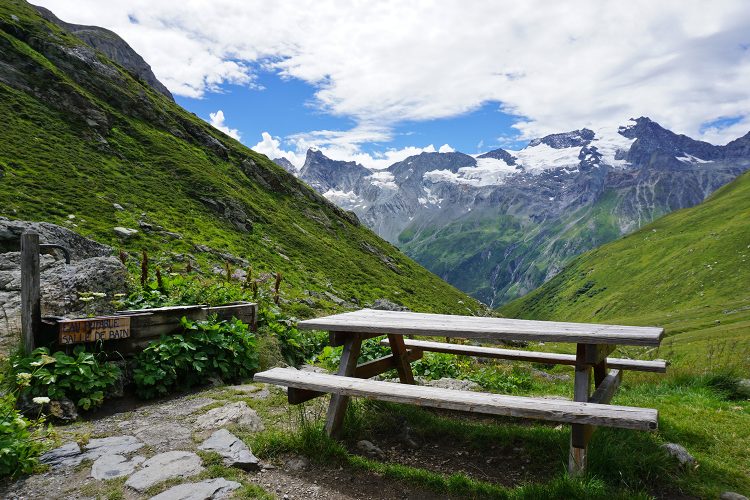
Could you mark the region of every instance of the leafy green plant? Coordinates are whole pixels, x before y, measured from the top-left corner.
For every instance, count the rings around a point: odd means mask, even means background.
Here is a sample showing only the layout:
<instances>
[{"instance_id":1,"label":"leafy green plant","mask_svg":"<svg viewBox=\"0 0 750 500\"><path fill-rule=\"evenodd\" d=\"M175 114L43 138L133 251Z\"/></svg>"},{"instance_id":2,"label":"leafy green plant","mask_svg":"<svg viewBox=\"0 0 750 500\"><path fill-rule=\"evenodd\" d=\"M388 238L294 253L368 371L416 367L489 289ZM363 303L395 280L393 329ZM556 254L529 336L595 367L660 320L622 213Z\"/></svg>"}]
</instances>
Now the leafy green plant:
<instances>
[{"instance_id":1,"label":"leafy green plant","mask_svg":"<svg viewBox=\"0 0 750 500\"><path fill-rule=\"evenodd\" d=\"M137 394L144 398L151 398L169 393L173 389L184 389L206 382L209 378L218 377L225 381L237 381L251 376L259 367L255 336L242 321L235 319L231 321L218 321L215 316L205 321L194 322L183 317L181 321L184 330L183 334L164 336L150 345L135 357L134 379Z\"/></svg>"},{"instance_id":2,"label":"leafy green plant","mask_svg":"<svg viewBox=\"0 0 750 500\"><path fill-rule=\"evenodd\" d=\"M518 367L514 366L510 372L500 370L496 367L490 367L492 366L479 369L468 374L465 378L473 381L479 384L482 388L493 392L506 393L517 393L530 390L532 388L533 380L531 374Z\"/></svg>"},{"instance_id":3,"label":"leafy green plant","mask_svg":"<svg viewBox=\"0 0 750 500\"><path fill-rule=\"evenodd\" d=\"M418 360L412 364L412 368L415 375L420 375L434 380L446 377L451 378L466 378L462 375L468 370L469 362L455 355L440 353L425 353L422 359Z\"/></svg>"},{"instance_id":4,"label":"leafy green plant","mask_svg":"<svg viewBox=\"0 0 750 500\"><path fill-rule=\"evenodd\" d=\"M41 435L42 430L32 428L32 423L16 410L15 405L16 400L14 396L9 394L0 399L0 477L15 476L32 472L37 462L36 458L42 449Z\"/></svg>"},{"instance_id":5,"label":"leafy green plant","mask_svg":"<svg viewBox=\"0 0 750 500\"><path fill-rule=\"evenodd\" d=\"M11 358L12 371L21 395L48 397L52 399L69 398L79 407L85 410L101 405L106 391L113 386L121 373L117 366L102 359L95 353L88 352L80 345L74 349L72 356L60 351L50 354L49 348L36 348L29 356L16 355Z\"/></svg>"}]
</instances>

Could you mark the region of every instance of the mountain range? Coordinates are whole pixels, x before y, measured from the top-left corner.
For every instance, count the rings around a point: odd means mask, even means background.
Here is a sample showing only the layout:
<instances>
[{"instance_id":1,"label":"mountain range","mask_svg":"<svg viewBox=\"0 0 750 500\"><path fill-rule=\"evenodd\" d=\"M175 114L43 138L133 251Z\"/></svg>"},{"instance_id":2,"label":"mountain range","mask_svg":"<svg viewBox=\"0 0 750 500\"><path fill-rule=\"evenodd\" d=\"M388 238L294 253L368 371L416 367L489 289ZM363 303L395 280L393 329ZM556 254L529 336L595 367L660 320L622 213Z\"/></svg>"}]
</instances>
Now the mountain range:
<instances>
[{"instance_id":1,"label":"mountain range","mask_svg":"<svg viewBox=\"0 0 750 500\"><path fill-rule=\"evenodd\" d=\"M530 292L557 274L573 257L629 233L670 212L697 204L750 167L750 133L721 147L669 131L645 116L618 127L576 130L535 139L521 150L496 149L476 156L458 152L418 154L380 170L371 170L353 162L331 160L318 150L308 150L304 165L298 170L284 158L274 160L342 208L352 211L370 228L438 276L489 305L497 306Z\"/></svg>"}]
</instances>

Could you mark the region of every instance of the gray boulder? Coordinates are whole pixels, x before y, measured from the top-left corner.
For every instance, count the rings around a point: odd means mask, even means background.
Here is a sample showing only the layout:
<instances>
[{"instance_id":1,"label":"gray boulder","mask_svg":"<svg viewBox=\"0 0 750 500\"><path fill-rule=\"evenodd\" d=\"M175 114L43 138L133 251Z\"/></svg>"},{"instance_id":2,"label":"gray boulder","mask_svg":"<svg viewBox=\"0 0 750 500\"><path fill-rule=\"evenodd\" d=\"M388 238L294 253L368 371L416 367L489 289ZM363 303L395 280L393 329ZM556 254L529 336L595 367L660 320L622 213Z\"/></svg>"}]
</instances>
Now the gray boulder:
<instances>
[{"instance_id":1,"label":"gray boulder","mask_svg":"<svg viewBox=\"0 0 750 500\"><path fill-rule=\"evenodd\" d=\"M208 500L229 498L234 490L238 489L242 485L234 481L229 481L223 478L215 478L193 483L186 483L175 486L151 498L151 500Z\"/></svg>"},{"instance_id":2,"label":"gray boulder","mask_svg":"<svg viewBox=\"0 0 750 500\"><path fill-rule=\"evenodd\" d=\"M125 485L139 492L143 492L152 486L168 479L183 477L190 477L198 474L203 471L202 462L199 456L195 453L184 451L170 451L164 453L158 454L143 463L143 467L132 475L130 476Z\"/></svg>"},{"instance_id":3,"label":"gray boulder","mask_svg":"<svg viewBox=\"0 0 750 500\"><path fill-rule=\"evenodd\" d=\"M105 314L113 312L112 298L114 294L127 292L126 269L119 260L111 256L112 248L83 237L65 228L53 224L16 221L0 218L0 253L0 271L0 351L7 351L20 328L20 253L16 251L20 244L20 235L27 230L38 232L42 243L60 244L70 250L72 264L66 264L57 250L54 255L41 255L40 260L40 279L42 302L42 315L49 316L80 317L92 312ZM98 298L87 304L79 300L80 294L85 292L101 292L108 295L103 298Z\"/></svg>"},{"instance_id":4,"label":"gray boulder","mask_svg":"<svg viewBox=\"0 0 750 500\"><path fill-rule=\"evenodd\" d=\"M224 458L225 465L237 467L246 470L260 470L259 460L252 453L249 447L241 440L226 429L220 429L214 433L199 446L200 450L216 452Z\"/></svg>"},{"instance_id":5,"label":"gray boulder","mask_svg":"<svg viewBox=\"0 0 750 500\"><path fill-rule=\"evenodd\" d=\"M374 309L392 311L410 311L410 309L404 306L398 305L393 302L386 299L376 299L369 308Z\"/></svg>"},{"instance_id":6,"label":"gray boulder","mask_svg":"<svg viewBox=\"0 0 750 500\"><path fill-rule=\"evenodd\" d=\"M114 233L121 239L128 239L136 235L139 231L135 229L122 227L121 226L117 226L113 228Z\"/></svg>"},{"instance_id":7,"label":"gray boulder","mask_svg":"<svg viewBox=\"0 0 750 500\"><path fill-rule=\"evenodd\" d=\"M719 500L747 500L749 499L745 496L736 492L726 491L721 494L719 498L721 499Z\"/></svg>"},{"instance_id":8,"label":"gray boulder","mask_svg":"<svg viewBox=\"0 0 750 500\"><path fill-rule=\"evenodd\" d=\"M672 443L667 443L661 446L669 455L677 459L681 466L688 468L694 468L697 464L696 459L682 446L678 444Z\"/></svg>"},{"instance_id":9,"label":"gray boulder","mask_svg":"<svg viewBox=\"0 0 750 500\"><path fill-rule=\"evenodd\" d=\"M367 440L361 440L357 442L357 449L364 454L368 455L375 458L382 459L386 458L384 452L378 447L371 442Z\"/></svg>"},{"instance_id":10,"label":"gray boulder","mask_svg":"<svg viewBox=\"0 0 750 500\"><path fill-rule=\"evenodd\" d=\"M477 391L481 389L480 385L475 382L468 380L461 380L444 377L437 380L430 380L424 381L423 385L427 386L464 391Z\"/></svg>"},{"instance_id":11,"label":"gray boulder","mask_svg":"<svg viewBox=\"0 0 750 500\"><path fill-rule=\"evenodd\" d=\"M111 247L81 236L69 229L50 223L13 220L0 216L0 252L14 252L20 250L20 235L28 231L39 233L40 243L57 244L64 246L70 253L73 261L97 257L102 257L112 255L113 251Z\"/></svg>"}]
</instances>

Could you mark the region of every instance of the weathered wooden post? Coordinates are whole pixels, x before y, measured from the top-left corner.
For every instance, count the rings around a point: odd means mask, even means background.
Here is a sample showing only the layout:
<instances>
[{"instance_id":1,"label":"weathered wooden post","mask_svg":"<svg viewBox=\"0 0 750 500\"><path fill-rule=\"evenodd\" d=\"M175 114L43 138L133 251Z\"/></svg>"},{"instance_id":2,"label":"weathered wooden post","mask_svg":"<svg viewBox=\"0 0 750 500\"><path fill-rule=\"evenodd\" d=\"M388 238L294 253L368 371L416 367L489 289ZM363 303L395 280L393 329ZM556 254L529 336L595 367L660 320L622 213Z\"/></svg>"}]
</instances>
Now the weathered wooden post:
<instances>
[{"instance_id":1,"label":"weathered wooden post","mask_svg":"<svg viewBox=\"0 0 750 500\"><path fill-rule=\"evenodd\" d=\"M21 235L21 326L24 350L27 355L35 348L35 340L40 331L41 325L40 278L40 259L39 234L31 232L26 232Z\"/></svg>"}]
</instances>

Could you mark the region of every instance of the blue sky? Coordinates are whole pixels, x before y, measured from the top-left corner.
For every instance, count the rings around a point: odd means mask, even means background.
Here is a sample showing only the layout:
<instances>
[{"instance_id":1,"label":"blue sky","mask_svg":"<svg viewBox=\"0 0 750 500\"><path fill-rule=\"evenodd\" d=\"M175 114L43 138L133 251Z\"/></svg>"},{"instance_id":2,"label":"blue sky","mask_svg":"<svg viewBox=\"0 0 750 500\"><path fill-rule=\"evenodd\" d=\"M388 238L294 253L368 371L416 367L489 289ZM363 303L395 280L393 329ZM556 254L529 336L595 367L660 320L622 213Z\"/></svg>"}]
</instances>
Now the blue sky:
<instances>
[{"instance_id":1,"label":"blue sky","mask_svg":"<svg viewBox=\"0 0 750 500\"><path fill-rule=\"evenodd\" d=\"M282 146L291 147L283 138L313 130L347 130L356 126L355 120L323 112L314 106L315 87L299 80L280 77L272 72L265 71L258 74L254 87L226 84L199 97L175 96L175 100L183 107L210 122L210 115L221 109L225 126L237 130L241 142L251 146L260 141L262 132L271 131L274 136L282 139ZM485 152L498 147L522 148L529 141L512 139L519 133L511 127L519 118L502 112L499 103L492 102L481 105L478 109L454 116L426 121L408 120L394 125L390 140L367 142L360 147L363 152L373 154L390 149L400 150L410 146L426 147L432 144L437 148L447 143L453 149L471 154Z\"/></svg>"},{"instance_id":2,"label":"blue sky","mask_svg":"<svg viewBox=\"0 0 750 500\"><path fill-rule=\"evenodd\" d=\"M648 116L673 131L721 145L750 131L750 4L745 0L633 0L629 2L518 0L381 0L377 2L353 2L346 0L290 0L282 2L259 0L183 0L176 2L145 0L36 0L66 21L107 27L121 36L146 60L182 106L270 157L285 156L299 166L308 147L316 147L333 159L354 160L376 169L425 150L455 149L472 154L499 146L518 148L534 137L586 127L594 129L625 124L630 117Z\"/></svg>"}]
</instances>

